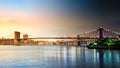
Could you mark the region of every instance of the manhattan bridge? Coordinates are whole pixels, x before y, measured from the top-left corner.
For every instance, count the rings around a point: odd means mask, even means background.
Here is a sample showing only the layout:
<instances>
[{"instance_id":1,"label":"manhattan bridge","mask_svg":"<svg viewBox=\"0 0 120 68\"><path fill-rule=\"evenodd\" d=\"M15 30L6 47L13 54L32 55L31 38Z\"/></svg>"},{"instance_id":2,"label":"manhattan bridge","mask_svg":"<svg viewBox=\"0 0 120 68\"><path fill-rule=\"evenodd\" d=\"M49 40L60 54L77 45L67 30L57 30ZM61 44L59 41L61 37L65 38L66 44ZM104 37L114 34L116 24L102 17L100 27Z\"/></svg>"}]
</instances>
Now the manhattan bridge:
<instances>
[{"instance_id":1,"label":"manhattan bridge","mask_svg":"<svg viewBox=\"0 0 120 68\"><path fill-rule=\"evenodd\" d=\"M69 36L61 37L34 37L31 35L17 31L13 32L15 33L9 34L7 35L2 37L0 40L0 44L3 45L20 45L21 41L25 41L24 42L27 40L31 40L30 39L34 40L39 39L57 39L68 40L66 39L73 40L77 40L77 45L88 44L91 42L95 41L99 39L110 39L119 40L120 36L120 33L115 31L110 30L102 27L96 29L94 29L90 31L78 34L78 35L71 36L67 37ZM9 38L12 36L13 36L13 38ZM21 36L22 34L23 38Z\"/></svg>"}]
</instances>

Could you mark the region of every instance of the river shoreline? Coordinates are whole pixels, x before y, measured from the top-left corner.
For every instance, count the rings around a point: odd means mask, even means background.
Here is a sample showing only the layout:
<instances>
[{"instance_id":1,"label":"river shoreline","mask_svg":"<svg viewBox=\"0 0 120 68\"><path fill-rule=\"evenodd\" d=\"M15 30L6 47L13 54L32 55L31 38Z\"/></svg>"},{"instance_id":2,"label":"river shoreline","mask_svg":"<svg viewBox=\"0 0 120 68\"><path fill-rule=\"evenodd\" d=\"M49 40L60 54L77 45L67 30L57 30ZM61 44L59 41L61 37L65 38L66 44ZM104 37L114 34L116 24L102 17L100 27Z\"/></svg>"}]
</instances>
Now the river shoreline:
<instances>
[{"instance_id":1,"label":"river shoreline","mask_svg":"<svg viewBox=\"0 0 120 68\"><path fill-rule=\"evenodd\" d=\"M88 49L111 49L116 50L120 50L120 47L111 46L107 47L109 46L87 46Z\"/></svg>"}]
</instances>

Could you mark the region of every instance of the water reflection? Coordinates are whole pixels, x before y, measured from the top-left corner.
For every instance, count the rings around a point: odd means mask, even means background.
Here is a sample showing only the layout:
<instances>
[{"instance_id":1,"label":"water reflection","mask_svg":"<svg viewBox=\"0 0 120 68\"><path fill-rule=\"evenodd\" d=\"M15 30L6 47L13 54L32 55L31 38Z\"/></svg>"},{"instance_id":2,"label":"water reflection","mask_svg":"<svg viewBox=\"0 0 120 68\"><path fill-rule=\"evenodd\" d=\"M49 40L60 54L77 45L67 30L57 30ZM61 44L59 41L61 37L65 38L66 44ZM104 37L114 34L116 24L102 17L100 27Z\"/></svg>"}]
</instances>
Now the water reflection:
<instances>
[{"instance_id":1,"label":"water reflection","mask_svg":"<svg viewBox=\"0 0 120 68\"><path fill-rule=\"evenodd\" d=\"M17 47L7 46L0 46L0 68L2 67L3 68L120 68L120 50L102 50L92 49L88 49L84 47L74 46L29 46L21 46Z\"/></svg>"}]
</instances>

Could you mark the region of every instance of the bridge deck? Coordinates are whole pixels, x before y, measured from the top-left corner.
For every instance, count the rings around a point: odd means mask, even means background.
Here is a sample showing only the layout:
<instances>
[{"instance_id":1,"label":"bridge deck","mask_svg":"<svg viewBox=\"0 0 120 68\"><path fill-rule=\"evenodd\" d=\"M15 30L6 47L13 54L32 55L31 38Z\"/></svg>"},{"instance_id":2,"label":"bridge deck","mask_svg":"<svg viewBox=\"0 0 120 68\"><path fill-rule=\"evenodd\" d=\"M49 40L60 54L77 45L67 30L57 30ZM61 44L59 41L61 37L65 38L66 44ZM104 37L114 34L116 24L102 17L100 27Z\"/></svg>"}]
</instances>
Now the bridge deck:
<instances>
[{"instance_id":1,"label":"bridge deck","mask_svg":"<svg viewBox=\"0 0 120 68\"><path fill-rule=\"evenodd\" d=\"M27 38L30 39L77 39L79 38L77 37L38 37L34 38ZM98 39L100 38L94 37L80 37L79 39ZM106 38L113 39L118 39L114 37L110 38L108 37L104 37Z\"/></svg>"}]
</instances>

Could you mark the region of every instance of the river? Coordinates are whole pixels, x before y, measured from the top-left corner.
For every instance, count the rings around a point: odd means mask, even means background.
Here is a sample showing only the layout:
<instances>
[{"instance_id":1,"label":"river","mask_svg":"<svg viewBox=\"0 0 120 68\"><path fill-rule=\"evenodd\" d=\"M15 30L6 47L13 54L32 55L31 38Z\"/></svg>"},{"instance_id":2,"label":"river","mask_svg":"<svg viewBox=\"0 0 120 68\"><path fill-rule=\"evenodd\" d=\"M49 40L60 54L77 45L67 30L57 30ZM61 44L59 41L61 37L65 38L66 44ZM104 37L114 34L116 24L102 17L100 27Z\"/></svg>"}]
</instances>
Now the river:
<instances>
[{"instance_id":1,"label":"river","mask_svg":"<svg viewBox=\"0 0 120 68\"><path fill-rule=\"evenodd\" d=\"M0 46L0 68L120 68L120 50L101 50L93 49L89 49L85 47L75 46Z\"/></svg>"}]
</instances>

